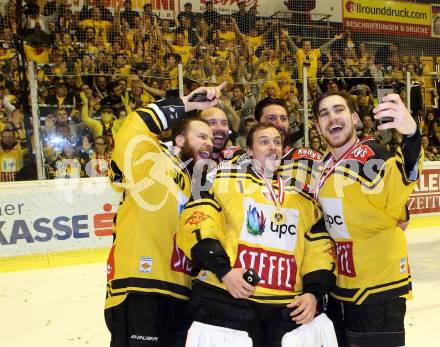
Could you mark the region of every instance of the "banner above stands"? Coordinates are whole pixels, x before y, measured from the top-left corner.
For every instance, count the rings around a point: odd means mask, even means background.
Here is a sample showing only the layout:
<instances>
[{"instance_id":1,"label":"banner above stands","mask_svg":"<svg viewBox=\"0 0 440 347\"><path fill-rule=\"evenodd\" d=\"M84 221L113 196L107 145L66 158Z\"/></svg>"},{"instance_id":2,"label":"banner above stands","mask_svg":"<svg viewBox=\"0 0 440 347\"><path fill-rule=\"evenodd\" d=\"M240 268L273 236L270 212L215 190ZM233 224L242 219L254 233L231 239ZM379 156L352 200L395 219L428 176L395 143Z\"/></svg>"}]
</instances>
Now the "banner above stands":
<instances>
[{"instance_id":1,"label":"banner above stands","mask_svg":"<svg viewBox=\"0 0 440 347\"><path fill-rule=\"evenodd\" d=\"M177 14L179 9L183 11L185 3L191 3L193 12L204 12L206 7L206 0L132 0L132 9L142 12L142 8L144 4L151 3L154 12L162 18L174 18ZM247 9L256 4L258 16L268 17L279 11L286 11L287 9L283 2L286 0L245 0ZM323 13L331 15L330 21L337 22L342 22L342 9L341 0L316 0L316 5L315 10L311 13ZM238 0L213 0L215 10L221 14L231 14L238 11ZM123 0L104 0L104 4L113 12L114 9L118 4L123 12ZM73 0L71 9L75 11L80 11L85 0Z\"/></svg>"},{"instance_id":2,"label":"banner above stands","mask_svg":"<svg viewBox=\"0 0 440 347\"><path fill-rule=\"evenodd\" d=\"M381 33L385 34L424 37L431 37L431 6L427 5L396 1L370 0L343 0L343 22L346 29L358 32Z\"/></svg>"},{"instance_id":3,"label":"banner above stands","mask_svg":"<svg viewBox=\"0 0 440 347\"><path fill-rule=\"evenodd\" d=\"M361 0L316 0L316 8L310 13L329 14L331 22L343 23L347 29L360 32L381 32L388 34L409 35L423 37L440 37L440 5L418 4L401 1ZM179 10L183 12L185 3L191 3L193 12L201 13L205 11L206 5L206 0L132 0L132 8L142 13L143 6L148 3L152 4L153 12L163 18L171 19L176 17ZM245 0L247 10L255 5L257 9L258 16L268 17L279 11L287 11L285 0ZM213 0L215 10L221 14L228 15L238 11L238 0ZM123 12L123 0L104 0L104 4L113 12L118 5ZM94 2L87 0L74 0L71 4L71 10L80 11L85 1Z\"/></svg>"}]
</instances>

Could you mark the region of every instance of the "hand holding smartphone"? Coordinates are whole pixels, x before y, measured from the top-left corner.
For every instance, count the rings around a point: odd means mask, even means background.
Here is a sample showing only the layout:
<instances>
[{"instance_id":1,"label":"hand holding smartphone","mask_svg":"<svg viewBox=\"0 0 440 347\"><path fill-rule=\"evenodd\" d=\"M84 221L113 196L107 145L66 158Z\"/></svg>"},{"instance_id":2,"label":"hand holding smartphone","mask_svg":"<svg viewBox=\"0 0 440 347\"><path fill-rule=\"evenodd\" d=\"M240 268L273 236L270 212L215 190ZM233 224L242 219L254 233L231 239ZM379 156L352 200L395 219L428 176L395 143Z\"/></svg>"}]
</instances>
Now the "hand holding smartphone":
<instances>
[{"instance_id":1,"label":"hand holding smartphone","mask_svg":"<svg viewBox=\"0 0 440 347\"><path fill-rule=\"evenodd\" d=\"M205 92L199 92L201 93L196 93L192 94L190 98L187 100L190 102L202 102L211 101L214 99L208 99L207 97L207 93Z\"/></svg>"},{"instance_id":2,"label":"hand holding smartphone","mask_svg":"<svg viewBox=\"0 0 440 347\"><path fill-rule=\"evenodd\" d=\"M379 103L384 103L383 99L386 95L395 93L394 85L390 84L381 84L377 86L378 90L378 99ZM395 119L391 117L381 117L383 118L377 120L379 124L383 124L391 122Z\"/></svg>"}]
</instances>

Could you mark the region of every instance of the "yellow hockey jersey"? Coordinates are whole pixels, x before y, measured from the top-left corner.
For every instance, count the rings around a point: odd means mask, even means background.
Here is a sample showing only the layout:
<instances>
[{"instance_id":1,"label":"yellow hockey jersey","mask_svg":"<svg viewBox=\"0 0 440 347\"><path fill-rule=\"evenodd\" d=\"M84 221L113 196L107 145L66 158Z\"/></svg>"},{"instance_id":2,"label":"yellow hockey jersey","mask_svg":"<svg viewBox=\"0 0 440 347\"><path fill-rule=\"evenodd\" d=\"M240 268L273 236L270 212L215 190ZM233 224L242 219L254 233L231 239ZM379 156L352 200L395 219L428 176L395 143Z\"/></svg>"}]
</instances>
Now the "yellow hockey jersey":
<instances>
[{"instance_id":1,"label":"yellow hockey jersey","mask_svg":"<svg viewBox=\"0 0 440 347\"><path fill-rule=\"evenodd\" d=\"M192 247L196 245L199 240L207 238L218 240L229 257L231 267L248 269L253 268L261 278L254 293L249 299L261 303L270 304L291 302L296 295L302 294L303 286L303 276L317 270L332 270L334 266L332 243L324 227L320 230L310 230L320 216L319 210L310 197L293 186L286 186L285 196L280 215L275 215L276 209L265 182L247 165L244 169L235 164L222 163L222 169L218 170L211 188L207 194L189 202L180 218L180 226L177 236L177 245L190 257ZM218 280L215 274L203 269L199 274L198 279L211 285L225 289L224 284ZM277 180L272 180L272 185L277 186Z\"/></svg>"},{"instance_id":2,"label":"yellow hockey jersey","mask_svg":"<svg viewBox=\"0 0 440 347\"><path fill-rule=\"evenodd\" d=\"M190 276L190 266L183 254L175 245L175 233L178 225L179 215L190 196L191 186L189 175L186 169L174 154L159 143L158 136L161 132L180 120L185 116L184 107L180 99L167 99L137 110L129 115L115 137L115 146L110 167L110 178L115 188L123 191L123 197L115 218L114 231L114 241L108 258L107 271L107 289L106 308L120 304L126 297L129 292L160 294L186 300L189 298Z\"/></svg>"},{"instance_id":3,"label":"yellow hockey jersey","mask_svg":"<svg viewBox=\"0 0 440 347\"><path fill-rule=\"evenodd\" d=\"M15 181L16 175L23 167L23 153L21 148L18 143L12 150L6 151L0 149L0 182L8 182Z\"/></svg>"},{"instance_id":4,"label":"yellow hockey jersey","mask_svg":"<svg viewBox=\"0 0 440 347\"><path fill-rule=\"evenodd\" d=\"M401 149L393 156L382 146L370 139L354 148L344 160L340 162L324 182L319 193L319 203L323 211L326 227L336 244L338 277L336 286L332 294L337 299L358 304L376 302L389 298L402 296L411 297L411 278L408 260L406 239L403 231L397 225L399 220L405 220L405 204L415 186L418 175L417 169L412 179L406 177ZM419 173L424 160L419 156Z\"/></svg>"}]
</instances>

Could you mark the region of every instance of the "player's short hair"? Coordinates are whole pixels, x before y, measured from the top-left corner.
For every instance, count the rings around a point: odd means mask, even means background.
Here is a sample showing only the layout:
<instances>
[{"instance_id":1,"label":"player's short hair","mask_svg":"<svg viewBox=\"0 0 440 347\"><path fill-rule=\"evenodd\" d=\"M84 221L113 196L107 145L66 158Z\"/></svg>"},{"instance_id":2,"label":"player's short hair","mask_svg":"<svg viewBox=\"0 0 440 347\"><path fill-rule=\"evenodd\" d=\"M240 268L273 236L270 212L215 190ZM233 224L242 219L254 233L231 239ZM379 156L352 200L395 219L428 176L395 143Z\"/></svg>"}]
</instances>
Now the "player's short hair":
<instances>
[{"instance_id":1,"label":"player's short hair","mask_svg":"<svg viewBox=\"0 0 440 347\"><path fill-rule=\"evenodd\" d=\"M319 108L321 101L331 96L339 96L345 100L349 109L350 112L355 112L355 108L354 101L351 95L343 92L325 92L327 93L320 94L315 101L312 108L315 118L317 118L319 114Z\"/></svg>"},{"instance_id":2,"label":"player's short hair","mask_svg":"<svg viewBox=\"0 0 440 347\"><path fill-rule=\"evenodd\" d=\"M250 129L247 136L246 141L246 145L248 148L252 148L254 143L254 136L256 132L260 130L264 130L269 128L273 128L278 132L279 132L283 143L283 134L273 125L269 123L258 123L253 126Z\"/></svg>"},{"instance_id":3,"label":"player's short hair","mask_svg":"<svg viewBox=\"0 0 440 347\"><path fill-rule=\"evenodd\" d=\"M276 98L266 97L257 103L257 104L254 111L254 116L258 123L260 121L263 111L264 108L271 105L278 105L282 107L286 110L286 113L289 114L289 110L287 104L285 100L280 98Z\"/></svg>"},{"instance_id":4,"label":"player's short hair","mask_svg":"<svg viewBox=\"0 0 440 347\"><path fill-rule=\"evenodd\" d=\"M184 119L173 131L172 139L174 144L175 144L175 140L177 136L181 135L185 137L186 137L189 128L192 122L198 121L204 123L209 126L209 122L203 118L202 118L198 116L194 116L196 117L192 117Z\"/></svg>"}]
</instances>

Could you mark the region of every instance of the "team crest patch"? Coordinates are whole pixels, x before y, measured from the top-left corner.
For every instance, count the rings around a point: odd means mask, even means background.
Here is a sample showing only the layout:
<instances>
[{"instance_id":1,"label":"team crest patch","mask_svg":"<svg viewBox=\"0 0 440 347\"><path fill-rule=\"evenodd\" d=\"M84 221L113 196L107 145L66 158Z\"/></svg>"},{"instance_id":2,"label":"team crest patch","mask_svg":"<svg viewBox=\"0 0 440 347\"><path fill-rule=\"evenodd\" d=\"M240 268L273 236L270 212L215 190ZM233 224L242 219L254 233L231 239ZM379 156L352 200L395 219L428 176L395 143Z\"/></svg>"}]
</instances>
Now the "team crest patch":
<instances>
[{"instance_id":1,"label":"team crest patch","mask_svg":"<svg viewBox=\"0 0 440 347\"><path fill-rule=\"evenodd\" d=\"M400 258L400 274L404 274L407 270L407 260L406 258L402 258L401 260Z\"/></svg>"},{"instance_id":2,"label":"team crest patch","mask_svg":"<svg viewBox=\"0 0 440 347\"><path fill-rule=\"evenodd\" d=\"M150 273L152 272L152 268L153 262L152 257L149 257L141 256L140 260L139 271L139 272L144 273Z\"/></svg>"},{"instance_id":3,"label":"team crest patch","mask_svg":"<svg viewBox=\"0 0 440 347\"><path fill-rule=\"evenodd\" d=\"M195 225L199 224L205 220L211 217L202 212L198 211L196 211L191 214L191 216L184 222L185 226L187 224Z\"/></svg>"}]
</instances>

